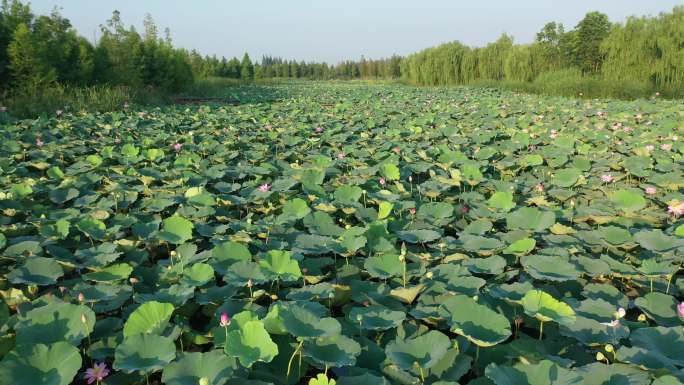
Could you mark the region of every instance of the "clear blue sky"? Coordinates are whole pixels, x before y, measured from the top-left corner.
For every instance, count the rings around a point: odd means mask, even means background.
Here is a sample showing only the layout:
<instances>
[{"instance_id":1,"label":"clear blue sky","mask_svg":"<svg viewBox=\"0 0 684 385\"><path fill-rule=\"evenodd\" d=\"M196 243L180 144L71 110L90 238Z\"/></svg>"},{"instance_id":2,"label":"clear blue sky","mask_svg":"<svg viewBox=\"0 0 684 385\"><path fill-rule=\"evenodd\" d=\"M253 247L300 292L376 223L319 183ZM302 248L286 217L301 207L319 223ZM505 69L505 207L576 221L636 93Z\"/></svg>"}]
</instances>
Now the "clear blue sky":
<instances>
[{"instance_id":1,"label":"clear blue sky","mask_svg":"<svg viewBox=\"0 0 684 385\"><path fill-rule=\"evenodd\" d=\"M113 9L121 11L123 21L141 30L142 20L146 13L151 13L162 32L166 26L171 29L174 42L178 46L198 49L201 53L241 57L246 50L253 59L260 59L263 54L306 60L325 61L335 63L344 59L357 59L364 55L370 58L386 57L395 53L403 55L448 41L458 40L469 45L482 45L494 40L503 32L513 35L518 43L532 42L535 34L548 21L561 21L568 29L576 25L586 12L596 10L606 13L612 21L623 21L630 15L655 15L663 11L670 11L675 5L684 4L683 0L401 0L151 0L34 0L30 2L36 13L47 13L55 6L60 7L62 14L69 18L81 34L91 39L100 24L109 18Z\"/></svg>"}]
</instances>

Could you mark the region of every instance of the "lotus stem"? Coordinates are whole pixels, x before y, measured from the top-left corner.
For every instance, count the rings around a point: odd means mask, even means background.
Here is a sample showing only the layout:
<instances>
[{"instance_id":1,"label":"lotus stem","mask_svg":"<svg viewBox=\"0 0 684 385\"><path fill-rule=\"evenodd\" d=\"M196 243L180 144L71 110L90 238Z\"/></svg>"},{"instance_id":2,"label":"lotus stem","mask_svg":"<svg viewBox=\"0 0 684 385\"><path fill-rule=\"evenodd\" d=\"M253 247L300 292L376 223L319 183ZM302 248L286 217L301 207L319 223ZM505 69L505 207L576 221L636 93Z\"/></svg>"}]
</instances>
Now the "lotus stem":
<instances>
[{"instance_id":1,"label":"lotus stem","mask_svg":"<svg viewBox=\"0 0 684 385\"><path fill-rule=\"evenodd\" d=\"M539 336L539 340L542 340L543 336L543 328L544 322L542 321L540 321L540 327Z\"/></svg>"},{"instance_id":2,"label":"lotus stem","mask_svg":"<svg viewBox=\"0 0 684 385\"><path fill-rule=\"evenodd\" d=\"M419 371L421 379L421 383L425 383L425 378L424 374L423 369L420 365L419 367Z\"/></svg>"},{"instance_id":3,"label":"lotus stem","mask_svg":"<svg viewBox=\"0 0 684 385\"><path fill-rule=\"evenodd\" d=\"M302 348L304 341L302 340L292 354L288 363L287 374L286 376L288 379L291 372L291 368L292 362L294 359L294 358L301 348Z\"/></svg>"}]
</instances>

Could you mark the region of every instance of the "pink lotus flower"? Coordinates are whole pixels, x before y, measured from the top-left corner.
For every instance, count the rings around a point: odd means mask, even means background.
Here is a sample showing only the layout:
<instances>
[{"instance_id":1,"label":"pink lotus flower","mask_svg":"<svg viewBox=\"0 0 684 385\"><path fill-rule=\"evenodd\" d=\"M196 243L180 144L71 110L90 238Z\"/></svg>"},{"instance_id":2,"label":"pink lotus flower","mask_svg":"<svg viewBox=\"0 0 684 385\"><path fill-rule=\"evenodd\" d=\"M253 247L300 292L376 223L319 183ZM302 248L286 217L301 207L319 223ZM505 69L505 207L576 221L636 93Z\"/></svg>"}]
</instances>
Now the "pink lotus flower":
<instances>
[{"instance_id":1,"label":"pink lotus flower","mask_svg":"<svg viewBox=\"0 0 684 385\"><path fill-rule=\"evenodd\" d=\"M379 184L382 186L385 186L386 182L385 178L383 177L382 176L379 180Z\"/></svg>"},{"instance_id":2,"label":"pink lotus flower","mask_svg":"<svg viewBox=\"0 0 684 385\"><path fill-rule=\"evenodd\" d=\"M543 193L545 189L544 185L543 183L539 183L535 186L535 190L540 193Z\"/></svg>"},{"instance_id":3,"label":"pink lotus flower","mask_svg":"<svg viewBox=\"0 0 684 385\"><path fill-rule=\"evenodd\" d=\"M340 152L337 154L337 158L340 160L344 160L346 158L346 154L344 152Z\"/></svg>"},{"instance_id":4,"label":"pink lotus flower","mask_svg":"<svg viewBox=\"0 0 684 385\"><path fill-rule=\"evenodd\" d=\"M409 208L409 210L408 210L411 215L415 215L417 211L416 208Z\"/></svg>"},{"instance_id":5,"label":"pink lotus flower","mask_svg":"<svg viewBox=\"0 0 684 385\"><path fill-rule=\"evenodd\" d=\"M78 301L82 303L85 301L85 297L83 293L82 292L78 294Z\"/></svg>"},{"instance_id":6,"label":"pink lotus flower","mask_svg":"<svg viewBox=\"0 0 684 385\"><path fill-rule=\"evenodd\" d=\"M222 312L220 316L220 326L222 327L226 327L231 324L231 320L227 312Z\"/></svg>"},{"instance_id":7,"label":"pink lotus flower","mask_svg":"<svg viewBox=\"0 0 684 385\"><path fill-rule=\"evenodd\" d=\"M267 183L266 183L259 186L258 189L261 192L268 192L272 186Z\"/></svg>"},{"instance_id":8,"label":"pink lotus flower","mask_svg":"<svg viewBox=\"0 0 684 385\"><path fill-rule=\"evenodd\" d=\"M662 144L660 148L664 151L670 151L672 148L672 144L668 143L664 143L666 144Z\"/></svg>"},{"instance_id":9,"label":"pink lotus flower","mask_svg":"<svg viewBox=\"0 0 684 385\"><path fill-rule=\"evenodd\" d=\"M603 174L601 177L602 182L607 183L613 182L614 178L612 175L608 174Z\"/></svg>"},{"instance_id":10,"label":"pink lotus flower","mask_svg":"<svg viewBox=\"0 0 684 385\"><path fill-rule=\"evenodd\" d=\"M619 307L616 313L616 318L619 319L623 318L626 314L626 310L624 308L620 307Z\"/></svg>"},{"instance_id":11,"label":"pink lotus flower","mask_svg":"<svg viewBox=\"0 0 684 385\"><path fill-rule=\"evenodd\" d=\"M684 318L684 302L680 302L682 303L677 304L677 313L680 318Z\"/></svg>"},{"instance_id":12,"label":"pink lotus flower","mask_svg":"<svg viewBox=\"0 0 684 385\"><path fill-rule=\"evenodd\" d=\"M657 190L655 187L651 186L648 186L644 188L645 192L645 193L649 195L653 195L656 194Z\"/></svg>"},{"instance_id":13,"label":"pink lotus flower","mask_svg":"<svg viewBox=\"0 0 684 385\"><path fill-rule=\"evenodd\" d=\"M323 127L319 127L321 126L317 127L316 126L315 131L317 133L323 133L324 131Z\"/></svg>"},{"instance_id":14,"label":"pink lotus flower","mask_svg":"<svg viewBox=\"0 0 684 385\"><path fill-rule=\"evenodd\" d=\"M463 205L461 209L461 213L464 214L465 214L469 213L470 209L471 208L467 205Z\"/></svg>"},{"instance_id":15,"label":"pink lotus flower","mask_svg":"<svg viewBox=\"0 0 684 385\"><path fill-rule=\"evenodd\" d=\"M401 148L397 146L398 147L395 147L391 150L397 154L399 154L401 152Z\"/></svg>"},{"instance_id":16,"label":"pink lotus flower","mask_svg":"<svg viewBox=\"0 0 684 385\"><path fill-rule=\"evenodd\" d=\"M109 374L109 370L104 362L98 363L100 364L95 363L92 368L88 368L84 377L88 384L91 384L95 382L99 383L99 382L104 380Z\"/></svg>"},{"instance_id":17,"label":"pink lotus flower","mask_svg":"<svg viewBox=\"0 0 684 385\"><path fill-rule=\"evenodd\" d=\"M45 144L44 143L41 138L36 138L35 142L36 144L36 146L41 147Z\"/></svg>"},{"instance_id":18,"label":"pink lotus flower","mask_svg":"<svg viewBox=\"0 0 684 385\"><path fill-rule=\"evenodd\" d=\"M183 144L181 143L176 143L172 145L172 147L176 152L180 152L183 146Z\"/></svg>"},{"instance_id":19,"label":"pink lotus flower","mask_svg":"<svg viewBox=\"0 0 684 385\"><path fill-rule=\"evenodd\" d=\"M649 145L651 144L647 145L646 144L645 149L650 152L654 150L655 148L655 146L653 145Z\"/></svg>"},{"instance_id":20,"label":"pink lotus flower","mask_svg":"<svg viewBox=\"0 0 684 385\"><path fill-rule=\"evenodd\" d=\"M669 205L668 206L668 211L667 209L668 214L671 214L677 217L684 215L684 202L679 202L675 201L675 202Z\"/></svg>"}]
</instances>

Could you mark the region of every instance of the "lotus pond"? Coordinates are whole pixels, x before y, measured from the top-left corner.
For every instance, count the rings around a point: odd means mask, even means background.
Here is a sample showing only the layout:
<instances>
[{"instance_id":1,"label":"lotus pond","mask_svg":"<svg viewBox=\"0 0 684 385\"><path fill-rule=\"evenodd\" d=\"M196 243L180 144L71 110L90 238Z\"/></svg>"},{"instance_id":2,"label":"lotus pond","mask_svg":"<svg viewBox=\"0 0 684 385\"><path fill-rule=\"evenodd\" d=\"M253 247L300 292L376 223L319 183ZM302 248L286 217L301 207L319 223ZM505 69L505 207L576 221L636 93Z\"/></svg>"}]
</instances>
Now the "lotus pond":
<instances>
[{"instance_id":1,"label":"lotus pond","mask_svg":"<svg viewBox=\"0 0 684 385\"><path fill-rule=\"evenodd\" d=\"M684 107L680 100L585 101L467 88L441 89L355 83L309 83L226 90L242 104L123 109L106 115L66 112L57 116L2 125L0 136L0 384L122 384L217 385L358 385L378 384L569 385L672 385L684 382L684 279L678 274L684 261Z\"/></svg>"}]
</instances>

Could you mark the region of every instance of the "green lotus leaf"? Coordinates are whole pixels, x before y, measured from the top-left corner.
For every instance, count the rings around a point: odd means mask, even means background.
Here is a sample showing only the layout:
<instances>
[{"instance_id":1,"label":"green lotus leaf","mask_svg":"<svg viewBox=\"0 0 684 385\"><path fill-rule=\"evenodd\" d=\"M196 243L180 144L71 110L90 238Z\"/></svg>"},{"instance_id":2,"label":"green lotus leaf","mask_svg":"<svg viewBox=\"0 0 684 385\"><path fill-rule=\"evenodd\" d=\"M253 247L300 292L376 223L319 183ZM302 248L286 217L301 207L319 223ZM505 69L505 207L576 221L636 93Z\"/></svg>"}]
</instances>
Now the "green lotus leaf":
<instances>
[{"instance_id":1,"label":"green lotus leaf","mask_svg":"<svg viewBox=\"0 0 684 385\"><path fill-rule=\"evenodd\" d=\"M292 253L288 251L276 250L271 250L258 262L265 272L270 273L270 276L274 279L279 279L286 282L298 280L301 276L301 271L297 260L291 259Z\"/></svg>"},{"instance_id":2,"label":"green lotus leaf","mask_svg":"<svg viewBox=\"0 0 684 385\"><path fill-rule=\"evenodd\" d=\"M7 274L7 279L14 284L23 284L43 286L56 283L58 278L62 277L64 272L60 264L53 259L42 257L31 257L26 259L24 263L19 267L15 268Z\"/></svg>"},{"instance_id":3,"label":"green lotus leaf","mask_svg":"<svg viewBox=\"0 0 684 385\"><path fill-rule=\"evenodd\" d=\"M554 321L562 325L570 325L575 322L575 314L571 307L563 302L557 300L549 294L540 290L531 290L525 294L521 301L523 307L526 314L537 319L542 322Z\"/></svg>"},{"instance_id":4,"label":"green lotus leaf","mask_svg":"<svg viewBox=\"0 0 684 385\"><path fill-rule=\"evenodd\" d=\"M389 330L387 329L395 328L404 321L406 317L406 313L402 311L394 311L379 305L372 305L367 307L354 307L349 313L348 317L351 322L366 330Z\"/></svg>"},{"instance_id":5,"label":"green lotus leaf","mask_svg":"<svg viewBox=\"0 0 684 385\"><path fill-rule=\"evenodd\" d=\"M246 286L250 280L254 284L262 283L267 281L267 277L259 264L249 261L245 261L232 264L224 276L224 281L231 286Z\"/></svg>"},{"instance_id":6,"label":"green lotus leaf","mask_svg":"<svg viewBox=\"0 0 684 385\"><path fill-rule=\"evenodd\" d=\"M64 187L66 188L62 188L54 189L50 191L49 196L51 201L58 204L62 204L73 199L77 198L80 194L79 190L74 188L70 188Z\"/></svg>"},{"instance_id":7,"label":"green lotus leaf","mask_svg":"<svg viewBox=\"0 0 684 385\"><path fill-rule=\"evenodd\" d=\"M58 342L49 345L39 344L19 346L5 355L0 364L0 377L3 383L15 385L67 385L71 384L82 365L82 360L78 349L67 342Z\"/></svg>"},{"instance_id":8,"label":"green lotus leaf","mask_svg":"<svg viewBox=\"0 0 684 385\"><path fill-rule=\"evenodd\" d=\"M674 232L675 235L680 237L684 237L684 224L682 224L677 227Z\"/></svg>"},{"instance_id":9,"label":"green lotus leaf","mask_svg":"<svg viewBox=\"0 0 684 385\"><path fill-rule=\"evenodd\" d=\"M515 211L506 215L506 227L512 230L519 229L540 232L552 226L555 222L555 216L553 212L547 211L543 211L537 208L531 207L523 207Z\"/></svg>"},{"instance_id":10,"label":"green lotus leaf","mask_svg":"<svg viewBox=\"0 0 684 385\"><path fill-rule=\"evenodd\" d=\"M509 245L503 252L507 254L521 254L523 255L529 253L534 249L536 245L536 241L531 238L524 238L516 241Z\"/></svg>"},{"instance_id":11,"label":"green lotus leaf","mask_svg":"<svg viewBox=\"0 0 684 385\"><path fill-rule=\"evenodd\" d=\"M618 227L612 226L601 227L600 231L601 237L611 244L615 245L619 245L627 243L634 241L631 234L628 230Z\"/></svg>"},{"instance_id":12,"label":"green lotus leaf","mask_svg":"<svg viewBox=\"0 0 684 385\"><path fill-rule=\"evenodd\" d=\"M195 225L190 221L178 215L174 215L174 216L164 219L162 223L162 229L158 234L158 238L164 241L174 244L179 245L184 243L191 239L192 239L192 233Z\"/></svg>"},{"instance_id":13,"label":"green lotus leaf","mask_svg":"<svg viewBox=\"0 0 684 385\"><path fill-rule=\"evenodd\" d=\"M390 202L383 201L378 204L378 219L383 219L387 218L390 214L394 206L391 202Z\"/></svg>"},{"instance_id":14,"label":"green lotus leaf","mask_svg":"<svg viewBox=\"0 0 684 385\"><path fill-rule=\"evenodd\" d=\"M659 292L650 292L643 296L635 299L635 305L643 311L646 315L648 317L656 322L660 326L665 326L672 327L681 325L681 322L677 313L677 306L679 303L675 297Z\"/></svg>"},{"instance_id":15,"label":"green lotus leaf","mask_svg":"<svg viewBox=\"0 0 684 385\"><path fill-rule=\"evenodd\" d=\"M601 363L595 363L576 368L583 378L582 385L634 385L647 384L650 379L648 373L634 366L625 364L615 363L611 363L611 365L605 365Z\"/></svg>"},{"instance_id":16,"label":"green lotus leaf","mask_svg":"<svg viewBox=\"0 0 684 385\"><path fill-rule=\"evenodd\" d=\"M22 199L27 197L31 195L33 192L32 186L26 183L16 183L18 184L13 184L10 188L10 192L14 198L18 199Z\"/></svg>"},{"instance_id":17,"label":"green lotus leaf","mask_svg":"<svg viewBox=\"0 0 684 385\"><path fill-rule=\"evenodd\" d=\"M162 378L163 383L169 385L199 385L204 378L208 381L204 382L209 385L223 385L231 378L235 367L235 361L216 349L205 353L199 352L183 353L174 361L169 364L163 369Z\"/></svg>"},{"instance_id":18,"label":"green lotus leaf","mask_svg":"<svg viewBox=\"0 0 684 385\"><path fill-rule=\"evenodd\" d=\"M383 279L387 279L396 276L400 276L403 271L403 267L398 256L393 254L384 254L384 255L365 258L364 267L372 277Z\"/></svg>"},{"instance_id":19,"label":"green lotus leaf","mask_svg":"<svg viewBox=\"0 0 684 385\"><path fill-rule=\"evenodd\" d=\"M646 201L642 194L639 190L631 189L629 190L625 189L621 189L611 194L610 195L610 199L614 206L619 210L626 212L633 212L638 211L642 209L646 206Z\"/></svg>"},{"instance_id":20,"label":"green lotus leaf","mask_svg":"<svg viewBox=\"0 0 684 385\"><path fill-rule=\"evenodd\" d=\"M370 384L377 385L391 385L384 377L375 375L370 373L365 373L358 375L342 376L337 379L337 385L366 385Z\"/></svg>"},{"instance_id":21,"label":"green lotus leaf","mask_svg":"<svg viewBox=\"0 0 684 385\"><path fill-rule=\"evenodd\" d=\"M91 238L96 239L101 239L104 237L106 229L107 228L105 223L98 219L88 217L83 219L82 219L76 223L77 229L81 231Z\"/></svg>"},{"instance_id":22,"label":"green lotus leaf","mask_svg":"<svg viewBox=\"0 0 684 385\"><path fill-rule=\"evenodd\" d=\"M630 333L629 328L620 323L614 326L609 324L609 322L601 322L597 320L577 315L574 323L560 326L560 334L573 338L587 345L612 344L618 344L620 340L628 337Z\"/></svg>"},{"instance_id":23,"label":"green lotus leaf","mask_svg":"<svg viewBox=\"0 0 684 385\"><path fill-rule=\"evenodd\" d=\"M382 163L384 164L380 165L379 170L381 175L388 180L399 180L400 178L400 171L398 167L394 164L390 163Z\"/></svg>"},{"instance_id":24,"label":"green lotus leaf","mask_svg":"<svg viewBox=\"0 0 684 385\"><path fill-rule=\"evenodd\" d=\"M132 373L136 372L144 375L161 370L167 366L176 357L176 347L171 338L152 334L137 334L125 338L121 344L116 347L114 356L115 358L113 368L127 373Z\"/></svg>"},{"instance_id":25,"label":"green lotus leaf","mask_svg":"<svg viewBox=\"0 0 684 385\"><path fill-rule=\"evenodd\" d=\"M309 306L296 303L290 303L281 306L280 313L280 318L282 319L283 327L291 334L298 337L308 338L325 337L339 335L341 331L341 325L336 319L332 318L322 317L322 314Z\"/></svg>"},{"instance_id":26,"label":"green lotus leaf","mask_svg":"<svg viewBox=\"0 0 684 385\"><path fill-rule=\"evenodd\" d=\"M351 204L358 202L362 195L363 191L360 187L356 186L343 185L337 188L334 193L334 199L342 203Z\"/></svg>"},{"instance_id":27,"label":"green lotus leaf","mask_svg":"<svg viewBox=\"0 0 684 385\"><path fill-rule=\"evenodd\" d=\"M652 230L643 230L638 232L634 235L634 239L638 242L640 246L648 250L656 252L667 252L679 248L684 247L684 239L680 239L676 237L664 234L661 229L654 229Z\"/></svg>"},{"instance_id":28,"label":"green lotus leaf","mask_svg":"<svg viewBox=\"0 0 684 385\"><path fill-rule=\"evenodd\" d=\"M324 367L335 367L352 366L356 365L357 358L361 352L361 345L352 339L342 335L327 337L322 337L306 341L303 347L303 355L316 365Z\"/></svg>"},{"instance_id":29,"label":"green lotus leaf","mask_svg":"<svg viewBox=\"0 0 684 385\"><path fill-rule=\"evenodd\" d=\"M315 378L311 378L308 383L308 385L336 385L336 381L333 379L328 379L328 377L324 374L319 373Z\"/></svg>"},{"instance_id":30,"label":"green lotus leaf","mask_svg":"<svg viewBox=\"0 0 684 385\"><path fill-rule=\"evenodd\" d=\"M432 330L424 334L413 338L403 339L397 339L388 343L385 349L385 353L390 360L404 370L408 370L413 368L417 369L416 365L423 369L428 369L435 365L446 355L447 351L451 346L451 341L447 336L437 330Z\"/></svg>"},{"instance_id":31,"label":"green lotus leaf","mask_svg":"<svg viewBox=\"0 0 684 385\"><path fill-rule=\"evenodd\" d=\"M627 362L650 369L660 369L677 370L674 368L684 366L684 332L681 326L667 328L669 327L646 327L638 329L632 332L630 336L631 347L624 346L617 350L616 357L620 362Z\"/></svg>"},{"instance_id":32,"label":"green lotus leaf","mask_svg":"<svg viewBox=\"0 0 684 385\"><path fill-rule=\"evenodd\" d=\"M583 377L577 372L563 368L551 361L543 360L535 364L519 364L512 366L500 366L495 363L488 365L485 371L485 375L497 385L517 385L521 384L538 385L578 385L583 383Z\"/></svg>"},{"instance_id":33,"label":"green lotus leaf","mask_svg":"<svg viewBox=\"0 0 684 385\"><path fill-rule=\"evenodd\" d=\"M420 230L411 230L401 231L397 232L397 236L401 239L409 243L426 243L434 241L440 238L441 234L439 232L432 230L422 229Z\"/></svg>"},{"instance_id":34,"label":"green lotus leaf","mask_svg":"<svg viewBox=\"0 0 684 385\"><path fill-rule=\"evenodd\" d=\"M303 218L311 212L311 210L305 201L299 198L296 198L286 202L283 206L282 213L279 217L279 222L284 222L301 219Z\"/></svg>"},{"instance_id":35,"label":"green lotus leaf","mask_svg":"<svg viewBox=\"0 0 684 385\"><path fill-rule=\"evenodd\" d=\"M96 315L88 306L59 302L52 302L47 305L35 308L19 317L15 326L17 346L36 344L49 344L64 341L77 345L93 331Z\"/></svg>"},{"instance_id":36,"label":"green lotus leaf","mask_svg":"<svg viewBox=\"0 0 684 385\"><path fill-rule=\"evenodd\" d=\"M163 303L155 301L151 301L143 304L130 314L124 325L123 332L124 337L130 337L139 334L161 334L166 327L174 310L174 306L168 303Z\"/></svg>"},{"instance_id":37,"label":"green lotus leaf","mask_svg":"<svg viewBox=\"0 0 684 385\"><path fill-rule=\"evenodd\" d=\"M578 181L582 174L581 170L574 168L567 168L556 171L553 180L554 184L560 187L566 188L575 185Z\"/></svg>"},{"instance_id":38,"label":"green lotus leaf","mask_svg":"<svg viewBox=\"0 0 684 385\"><path fill-rule=\"evenodd\" d=\"M523 167L536 166L542 165L544 161L542 156L538 154L528 154L523 157L520 161L520 165Z\"/></svg>"},{"instance_id":39,"label":"green lotus leaf","mask_svg":"<svg viewBox=\"0 0 684 385\"><path fill-rule=\"evenodd\" d=\"M671 375L665 375L656 379L651 385L681 385L683 384L680 380L675 377Z\"/></svg>"},{"instance_id":40,"label":"green lotus leaf","mask_svg":"<svg viewBox=\"0 0 684 385\"><path fill-rule=\"evenodd\" d=\"M195 263L191 267L184 269L183 274L182 282L190 286L202 286L206 284L214 279L214 270L211 265L204 263Z\"/></svg>"},{"instance_id":41,"label":"green lotus leaf","mask_svg":"<svg viewBox=\"0 0 684 385\"><path fill-rule=\"evenodd\" d=\"M534 255L526 255L521 257L520 263L531 276L538 280L559 281L568 281L577 279L580 273L574 265L570 263L563 257L543 255Z\"/></svg>"},{"instance_id":42,"label":"green lotus leaf","mask_svg":"<svg viewBox=\"0 0 684 385\"><path fill-rule=\"evenodd\" d=\"M507 212L514 208L515 204L513 200L513 193L506 191L494 192L487 202L489 208Z\"/></svg>"},{"instance_id":43,"label":"green lotus leaf","mask_svg":"<svg viewBox=\"0 0 684 385\"><path fill-rule=\"evenodd\" d=\"M465 337L470 341L475 344L482 347L488 347L501 343L510 337L511 333L510 323L508 319L504 316L484 305L478 303L469 297L461 295L450 297L440 305L440 313L444 315L451 327L451 331Z\"/></svg>"},{"instance_id":44,"label":"green lotus leaf","mask_svg":"<svg viewBox=\"0 0 684 385\"><path fill-rule=\"evenodd\" d=\"M136 147L132 144L128 143L124 145L123 145L121 149L121 154L125 157L130 157L128 158L136 157L139 153L140 152L139 148Z\"/></svg>"},{"instance_id":45,"label":"green lotus leaf","mask_svg":"<svg viewBox=\"0 0 684 385\"><path fill-rule=\"evenodd\" d=\"M124 280L128 278L134 269L127 263L117 263L91 273L85 274L81 277L86 280L89 280L99 282L110 282Z\"/></svg>"},{"instance_id":46,"label":"green lotus leaf","mask_svg":"<svg viewBox=\"0 0 684 385\"><path fill-rule=\"evenodd\" d=\"M466 260L463 264L463 266L467 267L472 273L477 274L488 274L497 275L503 272L506 265L506 261L503 257L499 256L493 256L486 258L473 258Z\"/></svg>"},{"instance_id":47,"label":"green lotus leaf","mask_svg":"<svg viewBox=\"0 0 684 385\"><path fill-rule=\"evenodd\" d=\"M253 320L247 322L240 326L239 330L234 330L229 332L224 348L225 353L238 359L241 365L249 368L256 362L271 362L278 354L278 346L274 343L266 330L262 321Z\"/></svg>"}]
</instances>

